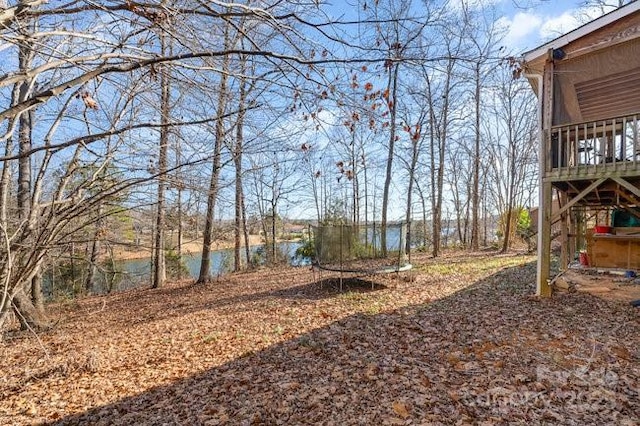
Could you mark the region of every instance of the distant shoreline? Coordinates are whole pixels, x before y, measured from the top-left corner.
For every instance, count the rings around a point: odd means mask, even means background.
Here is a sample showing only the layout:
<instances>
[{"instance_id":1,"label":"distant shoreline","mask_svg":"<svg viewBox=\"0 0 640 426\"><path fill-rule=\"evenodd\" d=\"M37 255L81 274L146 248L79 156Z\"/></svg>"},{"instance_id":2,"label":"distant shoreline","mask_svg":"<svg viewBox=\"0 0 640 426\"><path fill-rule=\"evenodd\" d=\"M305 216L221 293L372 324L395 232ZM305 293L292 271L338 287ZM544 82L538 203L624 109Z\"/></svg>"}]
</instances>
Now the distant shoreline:
<instances>
[{"instance_id":1,"label":"distant shoreline","mask_svg":"<svg viewBox=\"0 0 640 426\"><path fill-rule=\"evenodd\" d=\"M113 257L115 261L142 259L151 257L152 253L151 249L144 247L139 247L131 250L123 247L118 247L113 250ZM186 242L181 245L182 253L190 255L200 253L202 252L203 239L199 239L197 240L191 240ZM233 241L223 240L217 240L212 243L211 250L224 250L233 249L235 245ZM250 246L260 245L263 244L262 237L259 235L249 235L249 242ZM241 242L242 247L244 247L244 237Z\"/></svg>"},{"instance_id":2,"label":"distant shoreline","mask_svg":"<svg viewBox=\"0 0 640 426\"><path fill-rule=\"evenodd\" d=\"M151 248L143 247L139 247L132 250L122 247L118 247L113 250L113 259L117 261L123 261L150 258L152 254ZM188 255L201 254L203 242L202 239L188 241L182 244L181 248L183 254ZM217 240L212 243L211 251L226 250L232 250L235 246L234 241L224 240ZM265 244L261 235L249 235L249 243L251 247ZM278 240L278 242L296 242L300 239L292 240ZM241 246L244 247L244 237L241 242ZM103 255L102 258L108 258L108 255Z\"/></svg>"}]
</instances>

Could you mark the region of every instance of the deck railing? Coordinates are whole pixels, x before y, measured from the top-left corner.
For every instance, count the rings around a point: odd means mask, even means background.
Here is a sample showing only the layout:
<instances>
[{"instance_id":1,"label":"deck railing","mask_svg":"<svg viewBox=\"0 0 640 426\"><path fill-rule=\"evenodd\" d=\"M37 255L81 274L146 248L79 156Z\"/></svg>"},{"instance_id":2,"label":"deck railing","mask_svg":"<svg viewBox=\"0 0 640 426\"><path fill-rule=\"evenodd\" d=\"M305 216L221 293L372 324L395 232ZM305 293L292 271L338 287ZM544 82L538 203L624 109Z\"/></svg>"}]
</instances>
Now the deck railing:
<instances>
[{"instance_id":1,"label":"deck railing","mask_svg":"<svg viewBox=\"0 0 640 426\"><path fill-rule=\"evenodd\" d=\"M631 115L602 120L553 127L550 135L546 142L547 146L546 176L559 178L572 177L586 177L618 171L623 172L633 172L640 171L640 113Z\"/></svg>"}]
</instances>

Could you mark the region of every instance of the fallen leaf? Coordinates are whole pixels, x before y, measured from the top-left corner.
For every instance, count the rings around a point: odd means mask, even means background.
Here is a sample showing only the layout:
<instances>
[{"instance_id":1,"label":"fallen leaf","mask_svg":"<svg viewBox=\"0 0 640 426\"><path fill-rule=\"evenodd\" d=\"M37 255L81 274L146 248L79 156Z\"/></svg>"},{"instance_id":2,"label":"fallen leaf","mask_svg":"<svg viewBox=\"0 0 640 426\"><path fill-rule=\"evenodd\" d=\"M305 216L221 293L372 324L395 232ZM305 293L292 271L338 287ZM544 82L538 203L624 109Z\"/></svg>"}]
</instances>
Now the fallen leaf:
<instances>
[{"instance_id":1,"label":"fallen leaf","mask_svg":"<svg viewBox=\"0 0 640 426\"><path fill-rule=\"evenodd\" d=\"M404 402L396 401L392 403L393 410L396 414L404 419L408 418L410 415L407 406Z\"/></svg>"}]
</instances>

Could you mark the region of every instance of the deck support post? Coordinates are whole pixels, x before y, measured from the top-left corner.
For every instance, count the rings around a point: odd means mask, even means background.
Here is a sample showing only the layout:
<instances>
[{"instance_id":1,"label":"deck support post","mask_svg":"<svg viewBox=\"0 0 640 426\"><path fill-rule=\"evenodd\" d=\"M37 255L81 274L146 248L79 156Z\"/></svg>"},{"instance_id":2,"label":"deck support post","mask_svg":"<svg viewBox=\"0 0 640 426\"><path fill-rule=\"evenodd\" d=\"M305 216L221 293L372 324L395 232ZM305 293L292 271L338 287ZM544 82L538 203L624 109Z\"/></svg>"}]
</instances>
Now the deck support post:
<instances>
[{"instance_id":1,"label":"deck support post","mask_svg":"<svg viewBox=\"0 0 640 426\"><path fill-rule=\"evenodd\" d=\"M538 226L538 253L537 276L537 289L536 293L538 296L547 297L551 296L551 288L549 284L551 260L551 218L552 196L552 186L551 182L543 182L540 191L540 204L538 214L539 225Z\"/></svg>"},{"instance_id":2,"label":"deck support post","mask_svg":"<svg viewBox=\"0 0 640 426\"><path fill-rule=\"evenodd\" d=\"M560 215L561 235L561 247L560 266L561 270L567 270L569 263L570 252L569 245L569 238L568 215L568 211L566 210ZM566 192L559 191L558 198L560 206L561 207L567 204L567 196Z\"/></svg>"},{"instance_id":3,"label":"deck support post","mask_svg":"<svg viewBox=\"0 0 640 426\"><path fill-rule=\"evenodd\" d=\"M575 260L576 253L578 252L577 227L577 212L574 210L570 211L569 218L569 252L570 256L569 261Z\"/></svg>"},{"instance_id":4,"label":"deck support post","mask_svg":"<svg viewBox=\"0 0 640 426\"><path fill-rule=\"evenodd\" d=\"M576 247L577 245L576 251L586 250L586 231L585 224L586 216L585 218L586 213L583 209L579 209L576 213L576 233L575 231L576 239Z\"/></svg>"},{"instance_id":5,"label":"deck support post","mask_svg":"<svg viewBox=\"0 0 640 426\"><path fill-rule=\"evenodd\" d=\"M547 172L551 170L550 158L551 148L551 132L553 121L553 91L554 71L553 52L550 48L542 75L535 75L538 80L538 101L539 137L539 183L538 238L537 286L536 295L543 297L551 297L551 287L549 283L551 260L551 236L552 214L552 182L546 178Z\"/></svg>"}]
</instances>

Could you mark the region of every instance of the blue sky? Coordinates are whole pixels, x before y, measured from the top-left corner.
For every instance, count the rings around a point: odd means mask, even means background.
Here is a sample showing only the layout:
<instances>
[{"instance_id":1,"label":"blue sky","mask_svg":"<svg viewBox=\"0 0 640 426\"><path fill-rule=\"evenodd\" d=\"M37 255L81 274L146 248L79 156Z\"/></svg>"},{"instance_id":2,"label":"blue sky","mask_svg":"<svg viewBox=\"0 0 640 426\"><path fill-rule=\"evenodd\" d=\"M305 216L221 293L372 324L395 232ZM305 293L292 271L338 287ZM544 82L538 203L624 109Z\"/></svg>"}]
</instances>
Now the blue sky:
<instances>
[{"instance_id":1,"label":"blue sky","mask_svg":"<svg viewBox=\"0 0 640 426\"><path fill-rule=\"evenodd\" d=\"M595 19L601 12L593 8L588 10L580 7L581 0L492 0L502 17L501 22L507 29L505 44L515 53L521 53L534 48L545 42L555 38L574 29L585 22L585 14Z\"/></svg>"},{"instance_id":2,"label":"blue sky","mask_svg":"<svg viewBox=\"0 0 640 426\"><path fill-rule=\"evenodd\" d=\"M506 33L506 37L503 43L510 53L515 54L523 53L576 28L589 20L587 16L594 18L602 14L601 9L593 8L588 10L580 5L587 0L424 0L430 3L443 4L455 8L463 1L472 6L483 5L488 6L487 10L492 9ZM340 17L354 20L358 18L365 2L370 4L373 0L328 0L328 10L330 15L335 18ZM423 5L422 0L412 0L412 6L418 15Z\"/></svg>"}]
</instances>

